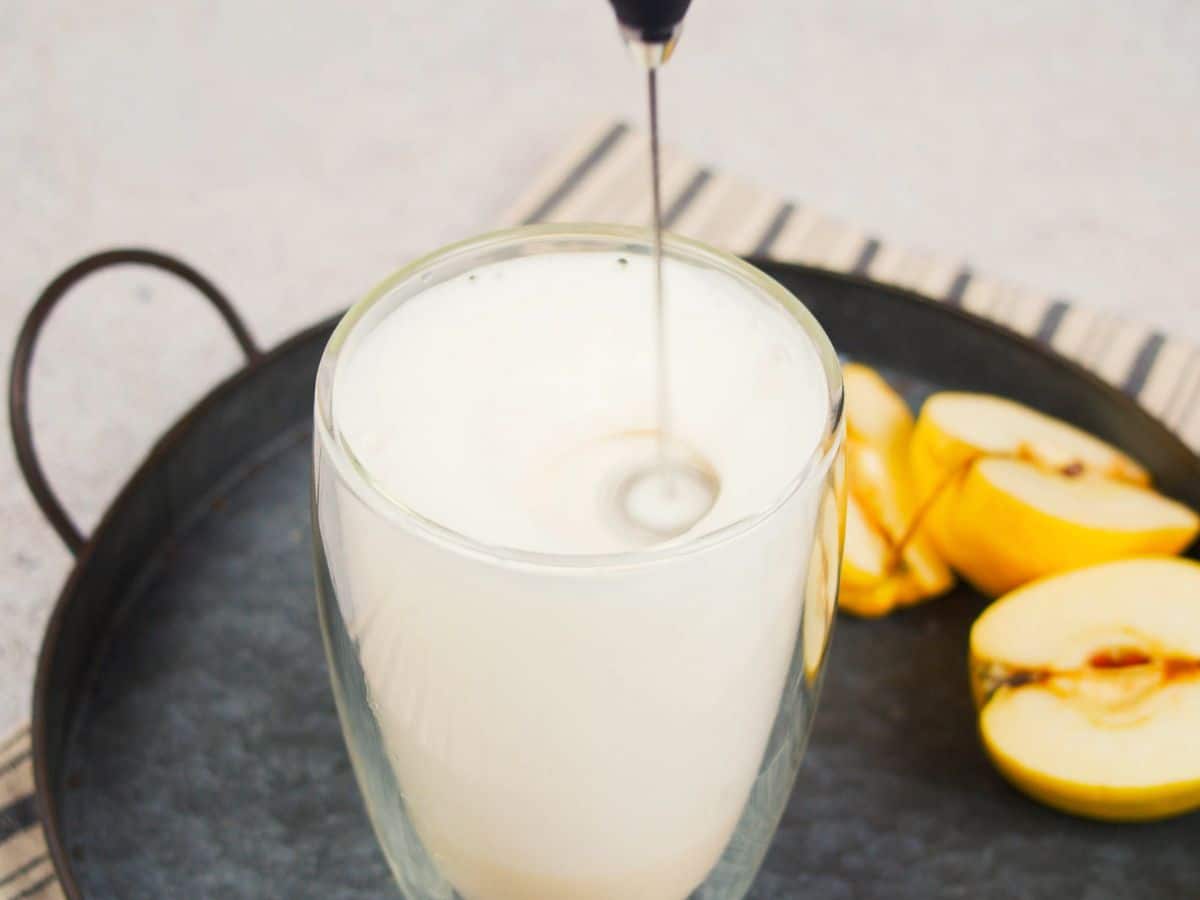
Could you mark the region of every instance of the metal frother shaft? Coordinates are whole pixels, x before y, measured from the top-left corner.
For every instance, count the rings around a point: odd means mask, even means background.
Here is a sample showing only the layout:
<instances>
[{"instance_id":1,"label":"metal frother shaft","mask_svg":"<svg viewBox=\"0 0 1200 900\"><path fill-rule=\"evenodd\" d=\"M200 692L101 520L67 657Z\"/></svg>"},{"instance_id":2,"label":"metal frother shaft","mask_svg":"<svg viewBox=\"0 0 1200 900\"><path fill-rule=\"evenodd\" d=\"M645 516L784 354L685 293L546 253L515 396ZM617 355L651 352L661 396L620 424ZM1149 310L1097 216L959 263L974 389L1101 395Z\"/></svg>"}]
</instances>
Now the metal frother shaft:
<instances>
[{"instance_id":1,"label":"metal frother shaft","mask_svg":"<svg viewBox=\"0 0 1200 900\"><path fill-rule=\"evenodd\" d=\"M677 444L671 412L666 307L663 278L663 223L658 129L657 70L670 56L678 39L683 18L692 0L611 0L627 46L646 71L649 107L649 147L653 218L653 239L656 379L655 390L657 459L632 471L622 482L616 499L618 516L628 530L653 543L682 536L701 522L713 507L720 490L719 478L711 467L697 465Z\"/></svg>"}]
</instances>

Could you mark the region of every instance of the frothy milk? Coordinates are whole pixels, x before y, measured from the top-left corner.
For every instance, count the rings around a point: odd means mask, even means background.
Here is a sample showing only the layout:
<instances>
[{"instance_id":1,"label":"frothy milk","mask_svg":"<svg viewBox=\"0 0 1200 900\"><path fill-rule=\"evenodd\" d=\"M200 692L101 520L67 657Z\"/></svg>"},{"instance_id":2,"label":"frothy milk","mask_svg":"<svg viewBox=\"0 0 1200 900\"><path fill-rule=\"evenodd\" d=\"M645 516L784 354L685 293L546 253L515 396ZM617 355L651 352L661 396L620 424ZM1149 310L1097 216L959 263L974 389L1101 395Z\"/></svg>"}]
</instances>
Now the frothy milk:
<instances>
[{"instance_id":1,"label":"frothy milk","mask_svg":"<svg viewBox=\"0 0 1200 900\"><path fill-rule=\"evenodd\" d=\"M432 287L385 317L346 357L337 375L334 404L341 431L360 462L390 496L429 519L485 544L551 553L600 553L634 549L641 541L597 513L608 497L611 479L652 458L655 420L650 259L603 253L568 253L508 260ZM786 313L752 296L728 275L667 259L663 277L675 305L670 323L673 426L677 452L718 473L721 491L711 511L690 530L690 537L709 532L763 509L779 496L819 439L825 416L825 383L815 354Z\"/></svg>"},{"instance_id":2,"label":"frothy milk","mask_svg":"<svg viewBox=\"0 0 1200 900\"><path fill-rule=\"evenodd\" d=\"M514 258L435 285L352 330L334 376L332 410L342 440L382 495L476 544L475 550L384 509L377 496L339 486L320 511L337 599L358 651L368 695L410 818L439 871L469 900L683 898L706 876L727 844L759 769L797 641L820 484L783 496L821 439L828 406L826 376L809 338L787 313L726 272L666 258L674 453L715 476L721 488L710 510L673 544L685 545L783 502L779 513L696 549L655 560L596 568L560 561L497 560L478 545L550 554L606 554L646 548L647 536L622 527L612 511L622 478L655 455L651 267L646 256L578 252Z\"/></svg>"}]
</instances>

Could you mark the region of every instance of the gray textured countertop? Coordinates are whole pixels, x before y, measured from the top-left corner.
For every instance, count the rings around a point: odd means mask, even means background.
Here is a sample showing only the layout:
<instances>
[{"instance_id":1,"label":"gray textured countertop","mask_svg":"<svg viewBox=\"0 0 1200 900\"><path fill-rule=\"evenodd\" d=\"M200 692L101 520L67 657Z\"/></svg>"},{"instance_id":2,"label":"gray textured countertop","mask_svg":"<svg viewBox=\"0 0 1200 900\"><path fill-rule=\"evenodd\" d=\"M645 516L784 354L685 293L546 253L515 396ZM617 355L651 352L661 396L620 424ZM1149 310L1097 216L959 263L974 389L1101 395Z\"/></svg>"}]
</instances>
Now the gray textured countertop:
<instances>
[{"instance_id":1,"label":"gray textured countertop","mask_svg":"<svg viewBox=\"0 0 1200 900\"><path fill-rule=\"evenodd\" d=\"M343 306L412 255L489 226L538 171L539 164L588 118L607 114L642 119L639 79L624 59L603 0L547 0L513 3L419 0L356 3L40 3L18 0L6 6L0 39L0 173L7 205L0 271L0 347L10 348L25 308L53 274L82 254L108 246L140 243L180 254L225 287L264 346ZM920 3L697 0L680 53L664 77L666 135L694 155L902 243L969 259L977 268L1118 310L1200 341L1200 258L1193 246L1200 219L1200 7L1178 0L1119 5L1052 0L998 4L935 0ZM237 365L237 356L212 313L166 279L131 271L97 277L52 321L40 349L33 390L35 425L49 474L86 530L160 430L207 386ZM70 562L28 497L6 442L0 463L0 732L24 719L40 632Z\"/></svg>"}]
</instances>

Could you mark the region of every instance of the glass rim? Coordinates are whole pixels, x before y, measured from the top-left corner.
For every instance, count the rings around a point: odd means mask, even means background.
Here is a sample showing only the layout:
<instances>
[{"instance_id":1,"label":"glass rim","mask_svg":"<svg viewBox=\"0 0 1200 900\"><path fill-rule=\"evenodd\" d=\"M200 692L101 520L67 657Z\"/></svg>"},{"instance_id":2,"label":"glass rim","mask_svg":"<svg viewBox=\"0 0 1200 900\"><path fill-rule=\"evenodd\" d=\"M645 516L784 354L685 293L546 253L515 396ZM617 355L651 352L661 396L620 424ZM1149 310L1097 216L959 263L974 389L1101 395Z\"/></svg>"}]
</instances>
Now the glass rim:
<instances>
[{"instance_id":1,"label":"glass rim","mask_svg":"<svg viewBox=\"0 0 1200 900\"><path fill-rule=\"evenodd\" d=\"M400 285L455 257L480 255L488 251L529 241L612 242L612 249L651 249L653 237L649 228L587 223L525 225L493 231L446 245L401 267L351 306L337 323L320 357L316 379L314 416L317 441L334 462L338 478L358 497L386 517L455 552L500 565L565 571L626 568L696 555L748 532L771 518L805 485L820 477L843 441L844 393L840 363L828 336L807 307L780 283L736 255L670 232L663 233L664 254L702 259L751 286L792 316L813 346L826 381L828 403L821 438L772 500L761 508L693 539L642 549L602 553L549 553L483 542L429 518L389 493L359 460L337 426L332 405L332 388L340 353L361 319Z\"/></svg>"}]
</instances>

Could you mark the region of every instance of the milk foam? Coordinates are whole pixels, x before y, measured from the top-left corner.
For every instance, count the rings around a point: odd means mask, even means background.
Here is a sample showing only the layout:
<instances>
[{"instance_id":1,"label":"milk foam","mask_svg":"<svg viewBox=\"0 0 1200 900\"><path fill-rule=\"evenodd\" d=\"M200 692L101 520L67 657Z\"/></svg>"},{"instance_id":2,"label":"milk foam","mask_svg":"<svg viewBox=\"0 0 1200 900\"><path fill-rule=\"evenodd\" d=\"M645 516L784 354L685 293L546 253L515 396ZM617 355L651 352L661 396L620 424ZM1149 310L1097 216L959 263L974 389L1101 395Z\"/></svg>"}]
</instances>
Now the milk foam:
<instances>
[{"instance_id":1,"label":"milk foam","mask_svg":"<svg viewBox=\"0 0 1200 900\"><path fill-rule=\"evenodd\" d=\"M602 510L613 480L652 458L655 428L651 264L647 257L606 253L564 253L503 261L436 285L392 311L346 353L335 377L334 410L343 436L364 468L390 496L430 520L485 544L551 553L605 553L632 549L645 541L613 526ZM668 259L664 263L674 435L680 453L695 457L719 475L720 493L710 511L682 539L706 534L770 506L819 442L824 423L826 386L816 354L787 313L752 295L729 275Z\"/></svg>"}]
</instances>

